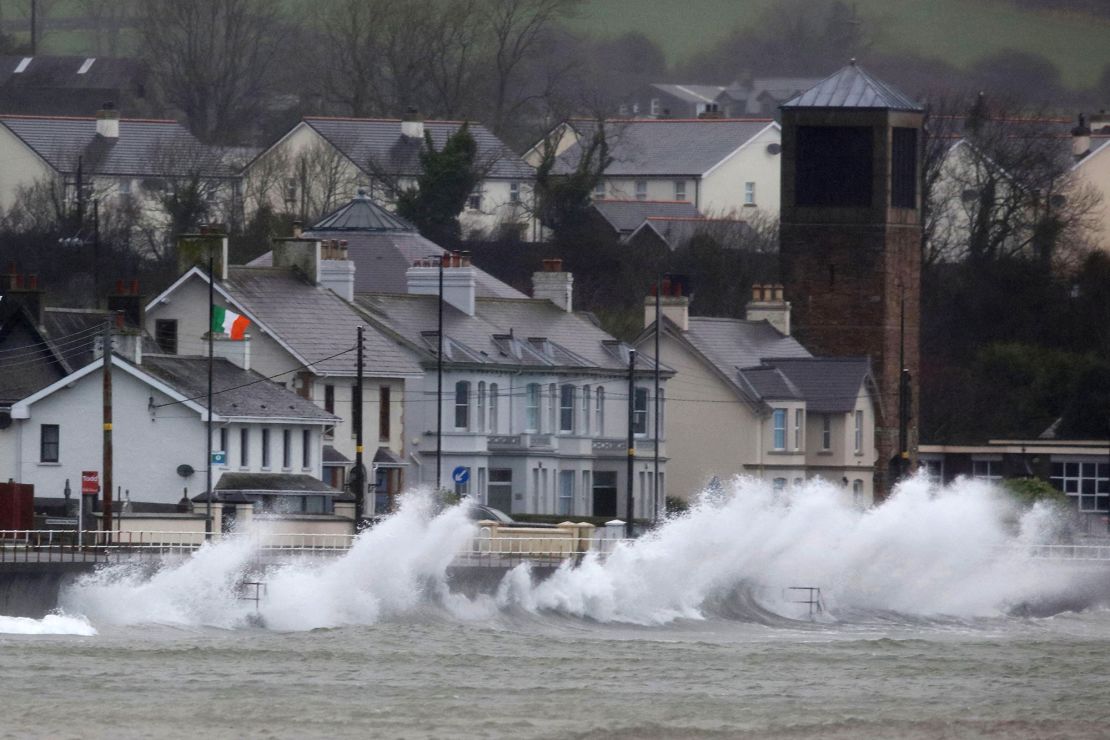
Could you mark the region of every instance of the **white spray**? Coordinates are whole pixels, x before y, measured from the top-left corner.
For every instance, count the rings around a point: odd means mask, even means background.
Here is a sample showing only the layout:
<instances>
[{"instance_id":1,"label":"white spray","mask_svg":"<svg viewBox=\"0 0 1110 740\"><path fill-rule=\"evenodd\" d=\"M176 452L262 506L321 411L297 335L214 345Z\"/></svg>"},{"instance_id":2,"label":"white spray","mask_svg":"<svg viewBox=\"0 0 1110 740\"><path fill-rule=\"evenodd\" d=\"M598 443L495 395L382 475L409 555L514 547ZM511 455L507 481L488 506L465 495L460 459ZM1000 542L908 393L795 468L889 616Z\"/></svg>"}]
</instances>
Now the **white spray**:
<instances>
[{"instance_id":1,"label":"white spray","mask_svg":"<svg viewBox=\"0 0 1110 740\"><path fill-rule=\"evenodd\" d=\"M461 619L490 618L500 610L552 612L595 620L655 624L706 616L715 602L741 591L755 594L769 608L790 614L779 596L787 586L819 586L834 615L876 610L915 615L995 616L1024 601L1066 593L1071 585L1057 572L1031 566L1019 548L1049 541L1058 534L1051 509L1036 506L1018 518L1012 505L988 484L966 480L938 490L921 477L905 482L885 504L862 512L845 501L841 489L816 480L787 495L776 494L766 482L747 478L732 481L725 492L703 497L689 512L604 559L589 557L577 567L566 566L539 583L525 566L506 575L495 598L472 601L447 592L447 567L476 531L461 506L437 513L429 492L406 493L401 510L361 536L347 555L330 561L294 563L266 572L267 594L259 608L265 624L274 629L297 630L396 620L435 603ZM250 566L250 546L232 542L206 547L181 564L168 566L151 577L112 568L84 579L62 596L66 612L84 614L97 623L160 623L233 627L244 625L256 605L239 599L237 588Z\"/></svg>"}]
</instances>

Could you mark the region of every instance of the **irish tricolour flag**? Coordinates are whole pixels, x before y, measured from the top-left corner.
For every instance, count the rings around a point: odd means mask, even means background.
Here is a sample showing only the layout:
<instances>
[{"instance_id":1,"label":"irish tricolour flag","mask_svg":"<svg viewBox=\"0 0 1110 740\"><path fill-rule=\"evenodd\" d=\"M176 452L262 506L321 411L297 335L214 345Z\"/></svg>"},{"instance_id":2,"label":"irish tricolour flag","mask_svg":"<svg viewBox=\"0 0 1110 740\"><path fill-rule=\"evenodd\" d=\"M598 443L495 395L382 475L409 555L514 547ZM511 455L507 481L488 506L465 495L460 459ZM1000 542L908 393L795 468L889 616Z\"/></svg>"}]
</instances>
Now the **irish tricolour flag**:
<instances>
[{"instance_id":1,"label":"irish tricolour flag","mask_svg":"<svg viewBox=\"0 0 1110 740\"><path fill-rule=\"evenodd\" d=\"M233 340L240 340L244 339L245 332L250 322L246 317L219 306L213 306L211 330L215 333L222 333L227 335Z\"/></svg>"}]
</instances>

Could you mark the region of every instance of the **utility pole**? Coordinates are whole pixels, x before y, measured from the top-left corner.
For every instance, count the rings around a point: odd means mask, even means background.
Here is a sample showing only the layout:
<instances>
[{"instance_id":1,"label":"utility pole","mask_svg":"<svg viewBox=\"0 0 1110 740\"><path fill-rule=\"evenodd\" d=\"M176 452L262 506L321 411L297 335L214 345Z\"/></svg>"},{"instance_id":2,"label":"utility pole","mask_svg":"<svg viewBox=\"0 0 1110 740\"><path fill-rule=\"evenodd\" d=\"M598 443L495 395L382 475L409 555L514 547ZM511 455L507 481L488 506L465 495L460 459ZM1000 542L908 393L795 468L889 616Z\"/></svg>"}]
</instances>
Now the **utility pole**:
<instances>
[{"instance_id":1,"label":"utility pole","mask_svg":"<svg viewBox=\"0 0 1110 740\"><path fill-rule=\"evenodd\" d=\"M653 469L654 474L652 490L653 494L653 523L658 523L660 505L659 466L660 454L659 450L660 440L660 345L662 276L658 275L657 280L655 294L654 359L654 437Z\"/></svg>"},{"instance_id":2,"label":"utility pole","mask_svg":"<svg viewBox=\"0 0 1110 740\"><path fill-rule=\"evenodd\" d=\"M366 489L366 472L364 463L363 420L364 336L364 327L360 325L357 329L356 364L356 382L352 392L353 414L353 422L356 436L355 461L355 525L357 533L364 514L364 497Z\"/></svg>"},{"instance_id":3,"label":"utility pole","mask_svg":"<svg viewBox=\"0 0 1110 740\"><path fill-rule=\"evenodd\" d=\"M634 527L633 523L634 515L634 490L633 485L635 457L636 453L634 443L635 386L634 378L636 359L636 350L629 348L628 380L628 421L626 487L626 537L630 540L633 536Z\"/></svg>"},{"instance_id":4,"label":"utility pole","mask_svg":"<svg viewBox=\"0 0 1110 740\"><path fill-rule=\"evenodd\" d=\"M205 535L206 540L211 540L213 528L212 515L212 447L213 421L212 417L213 395L214 333L214 261L211 242L207 242L209 283L208 290L208 330L207 397L206 445L206 458ZM226 456L228 450L223 450Z\"/></svg>"},{"instance_id":5,"label":"utility pole","mask_svg":"<svg viewBox=\"0 0 1110 740\"><path fill-rule=\"evenodd\" d=\"M443 416L443 379L444 323L444 264L445 254L440 254L439 259L438 288L437 377L437 418L436 487L437 493L441 489L442 467L442 438Z\"/></svg>"},{"instance_id":6,"label":"utility pole","mask_svg":"<svg viewBox=\"0 0 1110 740\"><path fill-rule=\"evenodd\" d=\"M112 361L112 319L110 315L105 325L102 356L103 362L102 382L103 412L103 457L102 461L103 473L103 529L109 533L107 542L110 542L110 535L113 526L112 519L113 458L112 437L112 377L111 373Z\"/></svg>"},{"instance_id":7,"label":"utility pole","mask_svg":"<svg viewBox=\"0 0 1110 740\"><path fill-rule=\"evenodd\" d=\"M94 262L94 294L95 306L99 306L101 298L100 288L101 284L100 234L99 229L99 199L93 198L93 240Z\"/></svg>"},{"instance_id":8,"label":"utility pole","mask_svg":"<svg viewBox=\"0 0 1110 740\"><path fill-rule=\"evenodd\" d=\"M908 415L909 411L908 396L908 370L905 366L905 287L901 285L900 310L899 401L899 444L897 468L898 478L904 476L908 471Z\"/></svg>"}]
</instances>

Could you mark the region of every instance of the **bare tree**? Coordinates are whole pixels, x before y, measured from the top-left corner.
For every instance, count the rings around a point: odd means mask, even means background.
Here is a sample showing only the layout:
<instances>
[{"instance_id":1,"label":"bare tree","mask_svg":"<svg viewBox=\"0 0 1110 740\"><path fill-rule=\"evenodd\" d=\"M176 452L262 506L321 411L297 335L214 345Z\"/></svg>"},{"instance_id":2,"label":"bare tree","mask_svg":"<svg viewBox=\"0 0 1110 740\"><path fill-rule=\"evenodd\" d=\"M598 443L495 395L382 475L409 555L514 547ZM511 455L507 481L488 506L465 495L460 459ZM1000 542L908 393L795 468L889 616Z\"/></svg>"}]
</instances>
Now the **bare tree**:
<instances>
[{"instance_id":1,"label":"bare tree","mask_svg":"<svg viewBox=\"0 0 1110 740\"><path fill-rule=\"evenodd\" d=\"M975 262L988 262L1009 257L1034 258L1049 266L1070 259L1087 246L1100 196L1093 189L1080 183L1072 170L1073 160L1067 135L1061 135L1061 122L1004 105L989 106L981 95L964 115L936 114L930 116L930 143L927 147L925 169L926 225L925 263L966 259Z\"/></svg>"},{"instance_id":2,"label":"bare tree","mask_svg":"<svg viewBox=\"0 0 1110 740\"><path fill-rule=\"evenodd\" d=\"M565 18L580 4L580 0L483 0L481 11L483 22L490 35L490 52L492 75L491 116L490 125L495 134L502 134L519 110L531 98L521 77L524 68L555 23Z\"/></svg>"},{"instance_id":3,"label":"bare tree","mask_svg":"<svg viewBox=\"0 0 1110 740\"><path fill-rule=\"evenodd\" d=\"M143 57L165 101L181 110L195 135L207 142L230 143L243 135L260 109L272 83L271 70L283 45L286 27L280 22L280 5L266 0L151 0L143 5L145 12L139 21Z\"/></svg>"}]
</instances>

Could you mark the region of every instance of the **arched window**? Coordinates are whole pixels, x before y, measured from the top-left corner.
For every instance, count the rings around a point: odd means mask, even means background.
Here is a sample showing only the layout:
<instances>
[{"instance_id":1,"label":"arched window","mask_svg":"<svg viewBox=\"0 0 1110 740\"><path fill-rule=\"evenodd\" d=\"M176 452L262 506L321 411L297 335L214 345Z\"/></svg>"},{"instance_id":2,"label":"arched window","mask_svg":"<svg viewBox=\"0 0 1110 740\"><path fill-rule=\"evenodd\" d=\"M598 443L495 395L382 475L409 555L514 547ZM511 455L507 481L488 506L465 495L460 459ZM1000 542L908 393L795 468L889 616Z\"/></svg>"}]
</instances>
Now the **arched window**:
<instances>
[{"instance_id":1,"label":"arched window","mask_svg":"<svg viewBox=\"0 0 1110 740\"><path fill-rule=\"evenodd\" d=\"M605 396L605 392L603 387L599 386L596 388L595 423L598 436L604 436L604 418Z\"/></svg>"},{"instance_id":2,"label":"arched window","mask_svg":"<svg viewBox=\"0 0 1110 740\"><path fill-rule=\"evenodd\" d=\"M489 432L495 434L498 432L498 384L492 382L489 387L489 402L488 423L487 427Z\"/></svg>"},{"instance_id":3,"label":"arched window","mask_svg":"<svg viewBox=\"0 0 1110 740\"><path fill-rule=\"evenodd\" d=\"M585 436L590 434L591 420L590 422L592 397L590 385L584 385L582 389L581 402L581 422L582 432Z\"/></svg>"},{"instance_id":4,"label":"arched window","mask_svg":"<svg viewBox=\"0 0 1110 740\"><path fill-rule=\"evenodd\" d=\"M552 383L548 387L548 411L547 428L550 433L555 433L557 425L558 411L558 393L556 384Z\"/></svg>"},{"instance_id":5,"label":"arched window","mask_svg":"<svg viewBox=\"0 0 1110 740\"><path fill-rule=\"evenodd\" d=\"M859 479L855 479L852 484L853 504L858 507L862 507L864 505L863 496L863 481Z\"/></svg>"}]
</instances>

